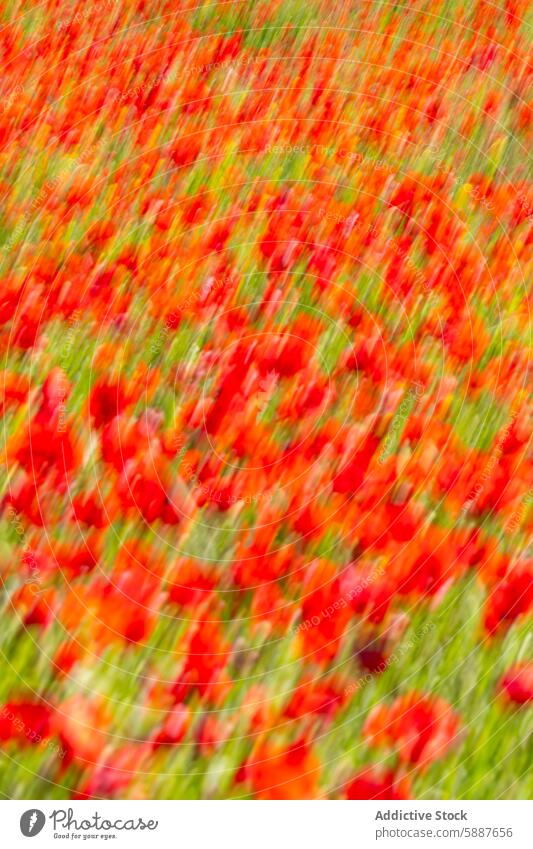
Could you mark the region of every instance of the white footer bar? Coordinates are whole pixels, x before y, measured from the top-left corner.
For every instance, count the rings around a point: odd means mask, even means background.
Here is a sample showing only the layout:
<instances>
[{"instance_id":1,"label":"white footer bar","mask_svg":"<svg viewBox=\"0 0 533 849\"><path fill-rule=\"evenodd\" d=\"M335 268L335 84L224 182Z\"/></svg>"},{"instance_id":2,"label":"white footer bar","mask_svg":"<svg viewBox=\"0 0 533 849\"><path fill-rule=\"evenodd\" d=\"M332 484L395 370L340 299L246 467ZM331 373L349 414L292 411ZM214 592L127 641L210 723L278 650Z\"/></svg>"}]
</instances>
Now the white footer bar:
<instances>
[{"instance_id":1,"label":"white footer bar","mask_svg":"<svg viewBox=\"0 0 533 849\"><path fill-rule=\"evenodd\" d=\"M472 849L483 846L504 849L533 849L533 802L521 801L415 802L333 801L272 802L246 801L63 801L0 801L1 831L0 844L8 848L22 846L34 848L71 846L152 847L177 849L307 849L364 849L368 847L406 849L421 847Z\"/></svg>"}]
</instances>

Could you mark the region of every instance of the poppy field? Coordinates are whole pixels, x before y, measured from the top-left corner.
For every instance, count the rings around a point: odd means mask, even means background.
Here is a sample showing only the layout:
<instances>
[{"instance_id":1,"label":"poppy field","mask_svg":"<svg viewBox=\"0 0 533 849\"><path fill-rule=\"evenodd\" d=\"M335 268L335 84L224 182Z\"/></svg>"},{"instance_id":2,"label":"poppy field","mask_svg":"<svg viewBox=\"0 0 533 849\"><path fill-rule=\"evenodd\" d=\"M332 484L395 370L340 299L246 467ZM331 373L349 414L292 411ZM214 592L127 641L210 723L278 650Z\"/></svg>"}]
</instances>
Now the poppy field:
<instances>
[{"instance_id":1,"label":"poppy field","mask_svg":"<svg viewBox=\"0 0 533 849\"><path fill-rule=\"evenodd\" d=\"M196 3L191 0L6 0L0 11L0 407L2 442L0 473L0 797L4 799L525 799L533 795L533 568L531 334L532 219L530 10L525 0L412 2L267 0Z\"/></svg>"}]
</instances>

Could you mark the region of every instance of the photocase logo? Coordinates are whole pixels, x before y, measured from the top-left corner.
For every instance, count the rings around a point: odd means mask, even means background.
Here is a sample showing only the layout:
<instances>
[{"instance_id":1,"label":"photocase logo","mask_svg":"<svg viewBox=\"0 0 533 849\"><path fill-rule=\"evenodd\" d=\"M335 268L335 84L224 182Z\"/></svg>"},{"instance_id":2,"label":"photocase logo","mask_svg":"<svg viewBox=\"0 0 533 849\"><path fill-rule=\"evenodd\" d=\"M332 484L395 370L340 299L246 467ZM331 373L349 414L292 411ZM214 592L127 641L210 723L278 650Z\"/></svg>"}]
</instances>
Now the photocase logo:
<instances>
[{"instance_id":1,"label":"photocase logo","mask_svg":"<svg viewBox=\"0 0 533 849\"><path fill-rule=\"evenodd\" d=\"M35 809L31 809L25 812L24 812L20 819L20 828L23 835L27 837L33 837L40 833L44 826L46 819L45 815L41 810Z\"/></svg>"}]
</instances>

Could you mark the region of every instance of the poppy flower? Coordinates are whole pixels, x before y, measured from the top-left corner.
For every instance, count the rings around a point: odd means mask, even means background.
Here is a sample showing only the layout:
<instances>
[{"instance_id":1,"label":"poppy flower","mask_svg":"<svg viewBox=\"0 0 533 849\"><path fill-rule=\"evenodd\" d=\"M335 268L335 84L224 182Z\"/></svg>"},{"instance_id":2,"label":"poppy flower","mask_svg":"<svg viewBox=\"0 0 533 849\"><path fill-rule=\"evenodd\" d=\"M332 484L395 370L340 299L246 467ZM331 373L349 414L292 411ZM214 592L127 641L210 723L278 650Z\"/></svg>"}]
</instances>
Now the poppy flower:
<instances>
[{"instance_id":1,"label":"poppy flower","mask_svg":"<svg viewBox=\"0 0 533 849\"><path fill-rule=\"evenodd\" d=\"M205 715L199 725L196 736L196 740L200 754L208 756L219 750L231 733L231 722L224 721L211 714Z\"/></svg>"},{"instance_id":2,"label":"poppy flower","mask_svg":"<svg viewBox=\"0 0 533 849\"><path fill-rule=\"evenodd\" d=\"M5 741L14 739L21 743L27 743L38 742L51 736L52 732L51 723L53 711L47 704L39 702L16 701L6 703L0 707L0 740Z\"/></svg>"},{"instance_id":3,"label":"poppy flower","mask_svg":"<svg viewBox=\"0 0 533 849\"><path fill-rule=\"evenodd\" d=\"M128 419L124 416L116 416L103 427L101 437L101 446L102 456L105 462L111 464L117 471L122 472L127 462L136 455L140 445L140 436L138 424L134 419Z\"/></svg>"},{"instance_id":4,"label":"poppy flower","mask_svg":"<svg viewBox=\"0 0 533 849\"><path fill-rule=\"evenodd\" d=\"M324 720L332 719L342 706L344 699L343 691L334 680L325 680L313 681L309 676L305 676L295 689L284 711L284 715L291 719L301 719L307 717L313 718L315 714L319 716Z\"/></svg>"},{"instance_id":5,"label":"poppy flower","mask_svg":"<svg viewBox=\"0 0 533 849\"><path fill-rule=\"evenodd\" d=\"M28 395L30 387L30 383L26 376L22 374L5 372L0 377L0 414L5 414L6 409L11 406L17 406L24 402Z\"/></svg>"},{"instance_id":6,"label":"poppy flower","mask_svg":"<svg viewBox=\"0 0 533 849\"><path fill-rule=\"evenodd\" d=\"M363 729L363 735L372 745L386 745L396 750L401 761L416 765L420 768L426 768L428 764L444 755L449 747L457 740L461 728L459 719L445 700L434 696L411 692L393 701L392 706L378 705L370 712Z\"/></svg>"},{"instance_id":7,"label":"poppy flower","mask_svg":"<svg viewBox=\"0 0 533 849\"><path fill-rule=\"evenodd\" d=\"M173 693L179 701L196 689L206 700L216 700L218 696L227 691L230 685L229 680L223 678L223 674L231 653L229 644L224 638L219 625L212 622L204 622L197 625L190 640L188 654L181 673L173 688Z\"/></svg>"},{"instance_id":8,"label":"poppy flower","mask_svg":"<svg viewBox=\"0 0 533 849\"><path fill-rule=\"evenodd\" d=\"M66 750L66 755L62 762L62 769L67 768L73 761L82 766L94 764L98 762L108 740L107 730L109 723L108 713L101 702L89 700L79 694L66 699L62 702L61 707L54 720L54 729L57 733L63 746Z\"/></svg>"},{"instance_id":9,"label":"poppy flower","mask_svg":"<svg viewBox=\"0 0 533 849\"><path fill-rule=\"evenodd\" d=\"M203 566L194 559L182 559L175 565L168 579L168 599L173 603L185 607L200 603L216 588L218 581L218 573L207 566Z\"/></svg>"},{"instance_id":10,"label":"poppy flower","mask_svg":"<svg viewBox=\"0 0 533 849\"><path fill-rule=\"evenodd\" d=\"M301 608L302 627L298 629L298 638L302 645L302 651L311 653L320 661L324 663L333 660L340 648L343 634L351 615L349 606L341 590L341 582L333 564L326 561L316 563L307 580L307 585Z\"/></svg>"},{"instance_id":11,"label":"poppy flower","mask_svg":"<svg viewBox=\"0 0 533 849\"><path fill-rule=\"evenodd\" d=\"M397 776L393 770L383 771L376 768L369 768L360 771L347 785L345 790L346 798L352 800L404 801L411 798L411 792L408 779Z\"/></svg>"},{"instance_id":12,"label":"poppy flower","mask_svg":"<svg viewBox=\"0 0 533 849\"><path fill-rule=\"evenodd\" d=\"M494 635L507 629L518 617L527 613L533 607L533 583L532 564L526 562L516 566L500 581L489 592L484 608L484 626L488 634Z\"/></svg>"},{"instance_id":13,"label":"poppy flower","mask_svg":"<svg viewBox=\"0 0 533 849\"><path fill-rule=\"evenodd\" d=\"M16 477L9 489L9 491L4 497L4 505L7 509L11 508L15 514L19 514L27 518L27 520L36 526L41 527L46 524L46 516L47 512L45 508L44 499L35 479L30 475L23 472Z\"/></svg>"},{"instance_id":14,"label":"poppy flower","mask_svg":"<svg viewBox=\"0 0 533 849\"><path fill-rule=\"evenodd\" d=\"M299 800L317 798L317 785L320 774L320 762L307 742L298 741L285 748L277 747L265 743L258 745L240 771L239 777L251 785L256 799Z\"/></svg>"},{"instance_id":15,"label":"poppy flower","mask_svg":"<svg viewBox=\"0 0 533 849\"><path fill-rule=\"evenodd\" d=\"M77 521L94 528L101 529L105 527L109 524L108 512L103 503L100 495L95 489L92 492L86 493L81 492L76 496L72 500L73 513Z\"/></svg>"},{"instance_id":16,"label":"poppy flower","mask_svg":"<svg viewBox=\"0 0 533 849\"><path fill-rule=\"evenodd\" d=\"M191 716L190 711L186 705L174 705L166 717L160 729L153 735L153 744L154 748L161 746L173 746L179 743L184 738L191 720Z\"/></svg>"},{"instance_id":17,"label":"poppy flower","mask_svg":"<svg viewBox=\"0 0 533 849\"><path fill-rule=\"evenodd\" d=\"M235 584L242 588L256 588L280 578L290 570L291 562L291 554L290 550L270 552L267 544L261 544L260 540L256 540L250 547L242 546L237 551L237 559L232 567L232 573Z\"/></svg>"},{"instance_id":18,"label":"poppy flower","mask_svg":"<svg viewBox=\"0 0 533 849\"><path fill-rule=\"evenodd\" d=\"M51 421L45 424L34 420L26 431L22 431L20 435L16 435L8 445L8 450L19 465L23 469L32 477L36 483L41 483L50 475L52 480L57 484L64 483L66 479L77 466L79 461L79 454L77 446L69 430L61 430Z\"/></svg>"},{"instance_id":19,"label":"poppy flower","mask_svg":"<svg viewBox=\"0 0 533 849\"><path fill-rule=\"evenodd\" d=\"M122 381L112 382L108 382L105 378L101 378L96 381L89 398L89 411L94 422L94 426L98 429L123 413L128 403L128 395Z\"/></svg>"},{"instance_id":20,"label":"poppy flower","mask_svg":"<svg viewBox=\"0 0 533 849\"><path fill-rule=\"evenodd\" d=\"M501 679L499 683L498 688L506 700L519 706L526 705L533 702L533 663L529 662L516 665L510 668Z\"/></svg>"},{"instance_id":21,"label":"poppy flower","mask_svg":"<svg viewBox=\"0 0 533 849\"><path fill-rule=\"evenodd\" d=\"M112 752L94 766L89 768L89 776L81 785L77 791L73 794L75 799L110 798L116 798L123 794L126 788L133 782L147 760L150 750L148 745L144 743L135 744L129 743Z\"/></svg>"}]
</instances>

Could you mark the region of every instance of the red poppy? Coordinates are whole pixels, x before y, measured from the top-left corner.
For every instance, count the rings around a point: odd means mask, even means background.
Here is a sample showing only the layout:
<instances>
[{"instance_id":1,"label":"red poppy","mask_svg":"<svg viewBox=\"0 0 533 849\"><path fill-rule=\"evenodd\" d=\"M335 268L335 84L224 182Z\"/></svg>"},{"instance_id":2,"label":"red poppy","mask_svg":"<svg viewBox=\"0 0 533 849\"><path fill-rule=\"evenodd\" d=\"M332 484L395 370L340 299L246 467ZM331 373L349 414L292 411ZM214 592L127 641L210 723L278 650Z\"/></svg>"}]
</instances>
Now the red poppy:
<instances>
[{"instance_id":1,"label":"red poppy","mask_svg":"<svg viewBox=\"0 0 533 849\"><path fill-rule=\"evenodd\" d=\"M89 410L94 422L94 426L98 429L123 413L129 401L129 396L121 380L109 381L103 377L98 379L94 385L89 398Z\"/></svg>"},{"instance_id":2,"label":"red poppy","mask_svg":"<svg viewBox=\"0 0 533 849\"><path fill-rule=\"evenodd\" d=\"M324 720L331 720L342 706L344 699L343 690L333 679L327 679L315 681L309 676L305 676L295 689L284 711L284 715L291 719L313 718L313 715L318 715Z\"/></svg>"},{"instance_id":3,"label":"red poppy","mask_svg":"<svg viewBox=\"0 0 533 849\"><path fill-rule=\"evenodd\" d=\"M239 778L250 784L257 799L298 800L317 798L317 785L320 773L320 762L307 742L298 741L284 749L267 743L259 744L240 770Z\"/></svg>"},{"instance_id":4,"label":"red poppy","mask_svg":"<svg viewBox=\"0 0 533 849\"><path fill-rule=\"evenodd\" d=\"M527 662L511 667L500 680L498 687L506 699L510 702L519 705L524 705L533 703L533 662Z\"/></svg>"},{"instance_id":5,"label":"red poppy","mask_svg":"<svg viewBox=\"0 0 533 849\"><path fill-rule=\"evenodd\" d=\"M180 704L172 707L165 719L160 729L153 734L153 744L154 748L161 746L172 746L176 745L184 739L191 720L191 713L189 709L186 705Z\"/></svg>"},{"instance_id":6,"label":"red poppy","mask_svg":"<svg viewBox=\"0 0 533 849\"><path fill-rule=\"evenodd\" d=\"M168 596L170 601L180 606L192 606L205 600L217 585L218 577L217 571L201 564L196 559L182 559L174 566L168 580Z\"/></svg>"},{"instance_id":7,"label":"red poppy","mask_svg":"<svg viewBox=\"0 0 533 849\"><path fill-rule=\"evenodd\" d=\"M438 697L412 692L395 700L391 706L379 705L368 716L363 731L364 736L375 745L384 744L394 748L402 761L425 767L434 760L444 755L447 749L457 740L460 730L460 721L446 701Z\"/></svg>"},{"instance_id":8,"label":"red poppy","mask_svg":"<svg viewBox=\"0 0 533 849\"><path fill-rule=\"evenodd\" d=\"M18 374L10 372L3 372L0 376L0 415L4 415L7 408L11 406L17 406L24 402L28 395L30 387L30 383L27 377L22 374Z\"/></svg>"},{"instance_id":9,"label":"red poppy","mask_svg":"<svg viewBox=\"0 0 533 849\"><path fill-rule=\"evenodd\" d=\"M359 771L348 784L345 791L346 799L356 800L400 801L410 799L411 793L408 779L397 776L393 770L380 770L376 768L369 768Z\"/></svg>"},{"instance_id":10,"label":"red poppy","mask_svg":"<svg viewBox=\"0 0 533 849\"><path fill-rule=\"evenodd\" d=\"M379 445L380 440L372 434L366 437L361 445L350 458L333 480L333 492L337 492L343 494L353 494L357 492L361 486L365 478L369 466L373 456Z\"/></svg>"},{"instance_id":11,"label":"red poppy","mask_svg":"<svg viewBox=\"0 0 533 849\"><path fill-rule=\"evenodd\" d=\"M17 702L8 702L0 707L0 740L5 741L15 739L21 743L37 743L51 735L51 720L53 712L49 706L42 702L32 702L21 701Z\"/></svg>"},{"instance_id":12,"label":"red poppy","mask_svg":"<svg viewBox=\"0 0 533 849\"><path fill-rule=\"evenodd\" d=\"M107 526L113 518L109 516L109 511L110 505L104 506L102 497L96 489L86 493L81 492L72 499L72 504L74 515L77 521L91 527L101 529Z\"/></svg>"},{"instance_id":13,"label":"red poppy","mask_svg":"<svg viewBox=\"0 0 533 849\"><path fill-rule=\"evenodd\" d=\"M526 614L533 606L533 581L532 562L527 562L518 565L503 578L489 593L485 603L484 624L486 631L492 635L504 630L520 616Z\"/></svg>"},{"instance_id":14,"label":"red poppy","mask_svg":"<svg viewBox=\"0 0 533 849\"><path fill-rule=\"evenodd\" d=\"M150 747L144 743L137 744L129 743L109 754L94 767L90 769L90 774L86 781L82 782L79 788L73 795L73 799L112 798L119 798L123 795L125 790L142 770L143 766L150 754Z\"/></svg>"},{"instance_id":15,"label":"red poppy","mask_svg":"<svg viewBox=\"0 0 533 849\"><path fill-rule=\"evenodd\" d=\"M231 721L225 721L212 714L207 714L202 719L198 727L196 738L199 750L202 755L211 755L220 748L231 733Z\"/></svg>"},{"instance_id":16,"label":"red poppy","mask_svg":"<svg viewBox=\"0 0 533 849\"><path fill-rule=\"evenodd\" d=\"M190 643L187 657L177 682L173 685L173 695L180 701L195 689L207 700L215 700L231 686L229 680L223 678L223 671L230 656L230 645L224 638L220 626L213 622L201 622L195 627Z\"/></svg>"}]
</instances>

